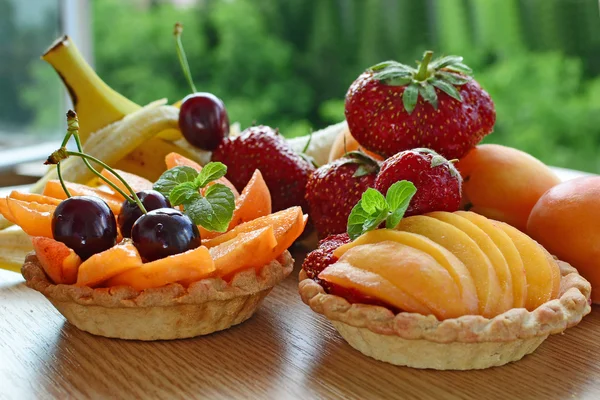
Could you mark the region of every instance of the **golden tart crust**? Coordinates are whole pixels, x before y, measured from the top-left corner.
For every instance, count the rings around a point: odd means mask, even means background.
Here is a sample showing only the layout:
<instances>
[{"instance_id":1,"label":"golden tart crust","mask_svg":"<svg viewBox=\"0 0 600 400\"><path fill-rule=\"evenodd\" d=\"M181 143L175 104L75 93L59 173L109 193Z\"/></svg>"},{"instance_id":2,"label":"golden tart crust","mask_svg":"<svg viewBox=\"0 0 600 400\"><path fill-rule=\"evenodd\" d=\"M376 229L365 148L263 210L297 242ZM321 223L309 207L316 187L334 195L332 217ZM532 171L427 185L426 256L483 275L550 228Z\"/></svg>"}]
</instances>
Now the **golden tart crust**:
<instances>
[{"instance_id":1,"label":"golden tart crust","mask_svg":"<svg viewBox=\"0 0 600 400\"><path fill-rule=\"evenodd\" d=\"M179 284L172 284L159 288L138 291L130 287L123 286L107 288L80 287L73 285L54 284L49 281L34 253L28 255L22 268L22 273L28 286L42 293L68 321L80 329L96 335L114 338L142 340L161 340L187 338L208 334L231 327L250 318L275 285L287 277L293 269L294 260L287 250L278 258L256 271L253 269L240 272L228 283L219 278L206 279L193 283L187 288Z\"/></svg>"},{"instance_id":2,"label":"golden tart crust","mask_svg":"<svg viewBox=\"0 0 600 400\"><path fill-rule=\"evenodd\" d=\"M577 324L591 311L590 300L591 286L573 267L566 263L558 261L561 273L561 286L558 298L547 302L531 312L523 308L513 309L490 319L480 316L468 315L457 318L440 321L433 316L402 312L395 315L389 310L383 307L359 304L351 304L342 297L326 294L322 286L307 277L302 269L300 273L299 291L303 301L314 311L327 317L345 340L353 347L370 357L397 365L419 368L466 370L499 366L519 359L532 352L551 334L561 333L566 329Z\"/></svg>"}]
</instances>

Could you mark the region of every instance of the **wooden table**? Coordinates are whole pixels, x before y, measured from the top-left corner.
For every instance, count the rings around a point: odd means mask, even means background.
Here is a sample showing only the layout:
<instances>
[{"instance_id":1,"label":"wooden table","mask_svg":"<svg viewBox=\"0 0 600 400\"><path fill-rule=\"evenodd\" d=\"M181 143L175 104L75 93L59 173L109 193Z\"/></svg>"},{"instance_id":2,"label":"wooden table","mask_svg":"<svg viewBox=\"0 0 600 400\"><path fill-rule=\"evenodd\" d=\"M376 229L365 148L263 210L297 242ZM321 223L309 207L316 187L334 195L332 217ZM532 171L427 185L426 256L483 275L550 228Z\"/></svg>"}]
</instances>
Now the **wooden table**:
<instances>
[{"instance_id":1,"label":"wooden table","mask_svg":"<svg viewBox=\"0 0 600 400\"><path fill-rule=\"evenodd\" d=\"M147 343L108 339L87 334L68 324L42 295L26 287L20 274L0 270L0 399L7 398L183 398L306 399L319 398L380 399L600 399L600 307L596 307L578 326L547 339L535 353L516 363L488 370L463 372L418 370L389 365L364 356L347 345L325 318L314 313L302 303L297 292L298 263L294 272L270 294L254 317L241 325L219 333L193 339ZM581 175L575 171L556 170L565 179ZM294 249L293 254L300 262L304 257L305 249Z\"/></svg>"}]
</instances>

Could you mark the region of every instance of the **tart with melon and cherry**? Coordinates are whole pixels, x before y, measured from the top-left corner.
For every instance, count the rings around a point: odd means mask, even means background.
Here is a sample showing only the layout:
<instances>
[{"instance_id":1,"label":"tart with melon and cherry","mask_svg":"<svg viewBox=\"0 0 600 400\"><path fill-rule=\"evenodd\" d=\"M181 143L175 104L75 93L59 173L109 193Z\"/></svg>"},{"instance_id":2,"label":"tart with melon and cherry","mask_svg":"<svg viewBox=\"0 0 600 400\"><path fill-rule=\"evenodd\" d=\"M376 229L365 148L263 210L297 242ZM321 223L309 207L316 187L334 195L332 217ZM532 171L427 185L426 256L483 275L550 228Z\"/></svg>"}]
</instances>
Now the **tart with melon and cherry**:
<instances>
[{"instance_id":1,"label":"tart with melon and cherry","mask_svg":"<svg viewBox=\"0 0 600 400\"><path fill-rule=\"evenodd\" d=\"M307 256L300 274L299 291L303 301L314 311L327 317L342 336L351 346L370 357L393 364L418 368L466 370L499 366L519 359L532 352L551 334L561 333L567 328L575 325L590 312L590 284L570 265L554 258L539 244L515 228L471 212L435 212L401 218L416 190L410 182L402 181L391 186L386 197L372 188L366 192L349 217L348 234L335 235L323 240L315 251ZM383 222L387 227L377 229Z\"/></svg>"},{"instance_id":2,"label":"tart with melon and cherry","mask_svg":"<svg viewBox=\"0 0 600 400\"><path fill-rule=\"evenodd\" d=\"M123 174L82 151L68 151L64 146L49 157L47 163L56 164L59 181L48 181L43 194L14 192L0 200L0 213L31 236L34 251L26 257L22 270L27 286L41 292L69 322L81 329L97 335L122 339L157 340L194 337L229 328L250 318L274 286L290 274L293 268L293 259L287 250L303 231L307 220L300 207L294 207L272 214L269 191L258 169L240 195L234 192L225 178L226 167L219 163L210 163L202 167L177 154L169 154L166 161L169 168L155 184L131 174ZM69 157L81 157L104 184L98 187L67 182L61 179L61 161ZM69 113L69 133L63 144L72 136L77 137L77 121L75 113ZM100 173L91 163L105 167Z\"/></svg>"}]
</instances>

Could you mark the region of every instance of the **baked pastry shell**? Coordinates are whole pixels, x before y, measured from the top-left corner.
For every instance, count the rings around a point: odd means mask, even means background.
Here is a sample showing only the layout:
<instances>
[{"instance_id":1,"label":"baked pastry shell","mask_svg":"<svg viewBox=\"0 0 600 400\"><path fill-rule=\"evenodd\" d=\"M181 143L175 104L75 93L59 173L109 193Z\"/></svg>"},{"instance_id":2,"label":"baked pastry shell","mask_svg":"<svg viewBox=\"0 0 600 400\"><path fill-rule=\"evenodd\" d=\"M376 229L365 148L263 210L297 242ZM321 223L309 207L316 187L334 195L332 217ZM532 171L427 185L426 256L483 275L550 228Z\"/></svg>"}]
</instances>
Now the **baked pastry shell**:
<instances>
[{"instance_id":1,"label":"baked pastry shell","mask_svg":"<svg viewBox=\"0 0 600 400\"><path fill-rule=\"evenodd\" d=\"M22 268L22 272L27 286L43 294L68 321L80 329L96 335L114 338L138 340L165 340L187 338L208 334L229 328L250 318L275 285L287 277L293 269L294 260L287 250L280 257L259 269L252 269L237 273L229 283L217 278L204 279L192 284L187 288L179 284L172 284L159 288L148 289L141 291L125 286L105 288L94 288L51 283L33 252L28 255Z\"/></svg>"},{"instance_id":2,"label":"baked pastry shell","mask_svg":"<svg viewBox=\"0 0 600 400\"><path fill-rule=\"evenodd\" d=\"M579 275L576 269L564 262L558 261L561 273L561 285L558 298L547 302L531 312L521 307L512 309L493 318L471 315L441 321L433 316L404 312L396 314L384 307L349 303L344 298L326 293L322 286L307 277L304 271L300 272L299 292L303 301L314 311L327 317L345 340L353 347L370 357L396 365L443 370L458 370L481 369L501 365L518 360L532 352L551 334L559 333L577 324L591 311L590 300L591 284Z\"/></svg>"}]
</instances>

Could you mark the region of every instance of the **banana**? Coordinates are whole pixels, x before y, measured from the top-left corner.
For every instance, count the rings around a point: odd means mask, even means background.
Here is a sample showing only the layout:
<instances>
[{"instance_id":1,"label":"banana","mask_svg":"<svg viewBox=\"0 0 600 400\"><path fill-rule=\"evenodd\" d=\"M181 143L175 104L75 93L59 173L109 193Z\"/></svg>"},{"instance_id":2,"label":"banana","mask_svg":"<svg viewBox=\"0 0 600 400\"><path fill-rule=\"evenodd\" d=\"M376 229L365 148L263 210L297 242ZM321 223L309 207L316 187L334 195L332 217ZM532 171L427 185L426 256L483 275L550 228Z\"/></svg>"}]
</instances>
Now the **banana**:
<instances>
[{"instance_id":1,"label":"banana","mask_svg":"<svg viewBox=\"0 0 600 400\"><path fill-rule=\"evenodd\" d=\"M83 146L84 152L93 156L112 166L116 164L118 161L163 130L175 128L178 126L178 118L179 110L172 106L161 105L161 101L151 104L126 116L121 120L105 127L94 133ZM88 181L94 176L78 157L71 157L61 164L64 179L69 181L83 183ZM41 193L48 180L57 179L56 168L51 168L30 190L35 193Z\"/></svg>"},{"instance_id":2,"label":"banana","mask_svg":"<svg viewBox=\"0 0 600 400\"><path fill-rule=\"evenodd\" d=\"M85 60L76 46L67 35L58 39L42 56L42 59L49 63L56 71L67 89L79 118L81 139L84 144L91 134L121 119L126 115L139 110L141 107L115 91L105 84Z\"/></svg>"},{"instance_id":3,"label":"banana","mask_svg":"<svg viewBox=\"0 0 600 400\"><path fill-rule=\"evenodd\" d=\"M0 231L0 269L5 269L19 272L26 255L33 250L33 249L30 237L17 226L14 226Z\"/></svg>"},{"instance_id":4,"label":"banana","mask_svg":"<svg viewBox=\"0 0 600 400\"><path fill-rule=\"evenodd\" d=\"M312 133L312 138L308 135L289 139L288 141L296 152L302 152L310 139L310 144L305 152L308 156L313 157L317 165L323 165L328 163L329 155L332 145L336 138L347 126L346 120Z\"/></svg>"}]
</instances>

